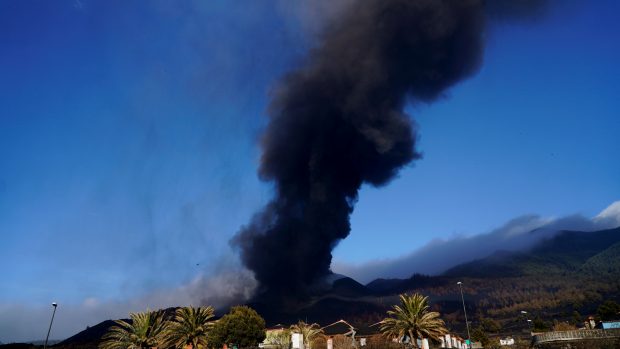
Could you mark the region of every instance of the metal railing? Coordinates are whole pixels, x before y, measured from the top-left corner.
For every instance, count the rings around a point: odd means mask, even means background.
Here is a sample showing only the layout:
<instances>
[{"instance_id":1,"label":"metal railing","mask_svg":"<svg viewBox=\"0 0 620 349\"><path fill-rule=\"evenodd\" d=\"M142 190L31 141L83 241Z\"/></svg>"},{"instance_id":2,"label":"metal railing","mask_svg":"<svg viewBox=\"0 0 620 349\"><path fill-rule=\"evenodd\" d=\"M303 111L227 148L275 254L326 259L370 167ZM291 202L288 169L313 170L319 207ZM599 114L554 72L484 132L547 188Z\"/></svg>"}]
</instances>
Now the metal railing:
<instances>
[{"instance_id":1,"label":"metal railing","mask_svg":"<svg viewBox=\"0 0 620 349\"><path fill-rule=\"evenodd\" d=\"M547 342L593 339L606 338L620 338L620 329L614 329L600 330L583 330L561 331L557 331L537 334L533 335L532 342L534 345Z\"/></svg>"}]
</instances>

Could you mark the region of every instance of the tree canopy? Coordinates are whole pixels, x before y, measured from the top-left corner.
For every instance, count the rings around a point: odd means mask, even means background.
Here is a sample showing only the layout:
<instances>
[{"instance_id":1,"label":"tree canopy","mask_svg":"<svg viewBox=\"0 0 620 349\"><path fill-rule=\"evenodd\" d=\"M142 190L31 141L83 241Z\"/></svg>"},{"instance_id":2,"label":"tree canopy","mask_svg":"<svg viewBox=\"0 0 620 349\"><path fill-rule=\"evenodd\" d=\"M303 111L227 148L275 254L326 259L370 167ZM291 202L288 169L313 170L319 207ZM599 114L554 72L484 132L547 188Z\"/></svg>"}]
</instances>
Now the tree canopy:
<instances>
[{"instance_id":1,"label":"tree canopy","mask_svg":"<svg viewBox=\"0 0 620 349\"><path fill-rule=\"evenodd\" d=\"M231 308L230 312L215 323L208 336L208 341L210 346L216 348L220 348L225 344L232 346L236 346L240 348L255 347L265 339L265 321L256 311L246 306L236 306Z\"/></svg>"},{"instance_id":2,"label":"tree canopy","mask_svg":"<svg viewBox=\"0 0 620 349\"><path fill-rule=\"evenodd\" d=\"M440 340L438 338L447 332L444 321L439 318L440 313L429 311L428 298L418 294L409 295L401 293L400 298L401 305L394 305L392 309L387 312L388 317L380 322L380 328L382 333L387 337L402 340L405 336L409 337L412 345L417 346L416 338L428 338L434 341Z\"/></svg>"},{"instance_id":3,"label":"tree canopy","mask_svg":"<svg viewBox=\"0 0 620 349\"><path fill-rule=\"evenodd\" d=\"M118 326L112 326L102 338L103 340L99 346L100 349L137 349L157 347L161 345L164 341L164 334L167 323L163 320L163 311L149 311L140 313L130 313L131 322L120 320L115 321Z\"/></svg>"},{"instance_id":4,"label":"tree canopy","mask_svg":"<svg viewBox=\"0 0 620 349\"><path fill-rule=\"evenodd\" d=\"M612 300L607 300L601 304L597 309L597 314L603 321L614 320L620 319L620 305Z\"/></svg>"},{"instance_id":5,"label":"tree canopy","mask_svg":"<svg viewBox=\"0 0 620 349\"><path fill-rule=\"evenodd\" d=\"M174 320L170 321L165 331L165 346L180 349L184 349L189 345L194 349L202 349L207 348L207 336L214 323L212 319L214 316L214 309L210 306L197 308L190 306L176 309Z\"/></svg>"}]
</instances>

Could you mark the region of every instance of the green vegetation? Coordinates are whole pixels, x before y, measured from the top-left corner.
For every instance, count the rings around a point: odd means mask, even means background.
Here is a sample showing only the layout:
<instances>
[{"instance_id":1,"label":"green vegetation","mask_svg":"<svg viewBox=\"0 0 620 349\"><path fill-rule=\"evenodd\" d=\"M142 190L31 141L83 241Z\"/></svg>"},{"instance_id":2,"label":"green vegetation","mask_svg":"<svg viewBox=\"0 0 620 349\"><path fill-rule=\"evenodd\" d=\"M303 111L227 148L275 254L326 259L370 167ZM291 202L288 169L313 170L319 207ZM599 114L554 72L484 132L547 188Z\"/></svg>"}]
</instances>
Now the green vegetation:
<instances>
[{"instance_id":1,"label":"green vegetation","mask_svg":"<svg viewBox=\"0 0 620 349\"><path fill-rule=\"evenodd\" d=\"M549 322L544 320L540 317L538 317L533 320L533 331L536 332L545 332L551 330L552 326Z\"/></svg>"},{"instance_id":2,"label":"green vegetation","mask_svg":"<svg viewBox=\"0 0 620 349\"><path fill-rule=\"evenodd\" d=\"M400 293L417 293L431 295L434 311L439 311L451 330L464 335L466 331L459 291L455 284L462 280L468 315L472 313L472 337L483 339L508 335L529 336L529 330L544 331L568 329L582 326L587 316L594 315L601 320L615 320L620 318L620 252L620 228L610 230L587 233L565 232L536 246L531 250L518 253L503 252L469 263L463 264L440 276L426 276L417 274L406 280L376 280L368 285L374 294L385 297L381 299L382 304L392 304L396 299L390 296ZM357 308L349 314L344 314L349 322L359 328L381 321L385 335L395 337L407 335L404 319L400 330L396 327L399 322L399 316L406 317L409 310L401 297L401 305L391 310L391 320L385 319L385 308ZM210 347L215 348L224 343L245 346L234 331L225 329L228 319L218 324L216 331L206 337ZM270 338L269 342L283 349L290 346L290 336L281 332L281 338ZM132 340L135 344L116 344L105 349L141 348L148 346L136 339L140 335L135 335ZM306 347L320 348L325 346L316 344L323 339L306 342ZM254 344L259 343L264 333L259 324ZM133 324L122 325L117 322L127 332L141 332L139 328L129 329ZM204 342L190 343L196 349L205 347ZM392 332L387 331L387 324L393 327ZM491 339L489 345L495 345L495 339ZM173 346L180 348L182 340ZM527 311L527 315L522 315L520 311ZM527 319L532 320L528 327Z\"/></svg>"},{"instance_id":3,"label":"green vegetation","mask_svg":"<svg viewBox=\"0 0 620 349\"><path fill-rule=\"evenodd\" d=\"M420 338L427 338L436 341L447 332L444 321L439 318L440 313L429 311L428 298L418 294L409 295L403 294L400 297L400 305L396 305L386 313L390 316L380 322L380 326L381 331L386 337L391 338L402 339L406 336L411 339ZM417 346L417 342L414 339L412 345Z\"/></svg>"},{"instance_id":4,"label":"green vegetation","mask_svg":"<svg viewBox=\"0 0 620 349\"><path fill-rule=\"evenodd\" d=\"M553 330L554 331L567 331L576 330L577 328L573 325L572 325L568 322L562 322L555 320L554 319Z\"/></svg>"},{"instance_id":5,"label":"green vegetation","mask_svg":"<svg viewBox=\"0 0 620 349\"><path fill-rule=\"evenodd\" d=\"M607 300L597 308L597 314L602 321L616 320L620 319L620 305L612 300Z\"/></svg>"},{"instance_id":6,"label":"green vegetation","mask_svg":"<svg viewBox=\"0 0 620 349\"><path fill-rule=\"evenodd\" d=\"M488 346L490 342L489 338L484 329L482 326L481 326L474 328L471 334L471 340L475 342L480 342L485 348L488 347Z\"/></svg>"},{"instance_id":7,"label":"green vegetation","mask_svg":"<svg viewBox=\"0 0 620 349\"><path fill-rule=\"evenodd\" d=\"M256 346L265 339L265 321L252 309L245 306L232 307L229 313L217 321L212 321L215 312L212 307L190 307L177 308L172 319L166 320L163 311L151 311L130 314L131 320L127 321L120 320L116 321L117 326L112 326L102 338L102 342L98 345L100 349L135 349L158 348L193 349L221 348L225 344L240 348ZM287 335L283 335L281 339L283 349L288 347L284 342Z\"/></svg>"},{"instance_id":8,"label":"green vegetation","mask_svg":"<svg viewBox=\"0 0 620 349\"><path fill-rule=\"evenodd\" d=\"M599 274L617 276L620 271L620 239L618 234L620 228L589 233L577 232L563 232L551 238L542 241L528 252L497 252L493 255L456 266L445 272L444 275L449 277L498 278L532 276L544 277L558 275L566 277L570 274L584 275Z\"/></svg>"},{"instance_id":9,"label":"green vegetation","mask_svg":"<svg viewBox=\"0 0 620 349\"><path fill-rule=\"evenodd\" d=\"M481 326L484 331L488 333L492 333L496 334L500 332L502 328L501 324L495 320L488 318L482 318L480 321Z\"/></svg>"},{"instance_id":10,"label":"green vegetation","mask_svg":"<svg viewBox=\"0 0 620 349\"><path fill-rule=\"evenodd\" d=\"M164 332L166 328L166 323L163 319L163 312L159 311L149 311L141 313L130 313L131 322L120 320L115 321L118 326L111 327L108 332L103 336L103 340L99 347L101 349L136 349L158 347L164 342Z\"/></svg>"},{"instance_id":11,"label":"green vegetation","mask_svg":"<svg viewBox=\"0 0 620 349\"><path fill-rule=\"evenodd\" d=\"M477 316L473 317L475 323L482 326L481 318L493 318L500 326L499 332L510 333L515 330L527 331L526 318L518 318L522 310L528 311L531 321L538 316L546 320L556 319L578 325L584 320L582 315L597 314L597 307L606 299L620 301L620 228L595 232L564 232L541 242L528 251L516 252L498 252L490 256L454 267L440 276L427 276L415 275L405 280L377 280L368 285L377 293L383 296L399 293L414 292L430 295L446 321L452 327L464 332L464 319L459 309L461 303L454 300L459 296L455 283L462 280L465 289L465 301ZM537 330L552 329L553 323L538 323ZM484 328L486 333L496 333L496 329Z\"/></svg>"},{"instance_id":12,"label":"green vegetation","mask_svg":"<svg viewBox=\"0 0 620 349\"><path fill-rule=\"evenodd\" d=\"M572 316L570 320L570 324L575 325L581 324L583 320L581 314L576 310L575 309L572 313Z\"/></svg>"},{"instance_id":13,"label":"green vegetation","mask_svg":"<svg viewBox=\"0 0 620 349\"><path fill-rule=\"evenodd\" d=\"M620 275L620 241L601 252L588 259L581 268L581 272L587 274L599 274L605 276L616 276Z\"/></svg>"},{"instance_id":14,"label":"green vegetation","mask_svg":"<svg viewBox=\"0 0 620 349\"><path fill-rule=\"evenodd\" d=\"M291 331L287 329L283 329L278 331L272 331L267 334L265 342L274 346L278 349L289 349L291 345Z\"/></svg>"},{"instance_id":15,"label":"green vegetation","mask_svg":"<svg viewBox=\"0 0 620 349\"><path fill-rule=\"evenodd\" d=\"M213 326L214 309L210 306L197 308L190 306L177 309L173 321L170 321L164 333L165 341L164 347L171 347L179 349L202 349L207 348L207 336L210 330Z\"/></svg>"},{"instance_id":16,"label":"green vegetation","mask_svg":"<svg viewBox=\"0 0 620 349\"><path fill-rule=\"evenodd\" d=\"M214 348L221 348L225 343L231 347L236 345L238 348L255 347L264 340L266 336L265 331L265 321L256 311L246 306L236 306L231 308L230 312L217 321L209 333L208 340L210 346Z\"/></svg>"},{"instance_id":17,"label":"green vegetation","mask_svg":"<svg viewBox=\"0 0 620 349\"><path fill-rule=\"evenodd\" d=\"M318 324L314 323L312 324L308 324L303 321L300 321L296 324L291 326L291 330L295 333L299 333L303 336L304 346L306 348L311 349L312 342L316 339L316 337L322 334L323 332Z\"/></svg>"}]
</instances>

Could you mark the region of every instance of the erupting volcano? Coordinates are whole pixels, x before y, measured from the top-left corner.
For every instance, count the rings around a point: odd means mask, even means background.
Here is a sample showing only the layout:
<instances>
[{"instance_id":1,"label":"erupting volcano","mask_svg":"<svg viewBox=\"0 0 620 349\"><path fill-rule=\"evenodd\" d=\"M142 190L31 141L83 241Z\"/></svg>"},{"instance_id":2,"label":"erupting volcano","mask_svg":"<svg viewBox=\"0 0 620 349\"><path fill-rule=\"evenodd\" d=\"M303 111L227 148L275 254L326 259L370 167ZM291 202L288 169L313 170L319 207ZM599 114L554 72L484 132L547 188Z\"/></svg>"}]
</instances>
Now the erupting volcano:
<instances>
[{"instance_id":1,"label":"erupting volcano","mask_svg":"<svg viewBox=\"0 0 620 349\"><path fill-rule=\"evenodd\" d=\"M272 299L298 299L308 295L316 284L329 275L333 248L350 233L350 218L362 184L384 185L396 176L400 169L421 156L416 150L416 125L403 109L408 103L431 102L442 96L445 90L477 71L482 61L485 21L490 13L512 13L505 3L486 3L480 0L367 0L355 2L327 27L321 40L301 67L285 76L277 87L269 109L269 123L262 137L262 155L259 173L261 179L275 183L275 197L232 239L232 244L240 249L242 263L252 271L260 286L257 296ZM518 8L532 8L540 5L541 1L513 1Z\"/></svg>"}]
</instances>

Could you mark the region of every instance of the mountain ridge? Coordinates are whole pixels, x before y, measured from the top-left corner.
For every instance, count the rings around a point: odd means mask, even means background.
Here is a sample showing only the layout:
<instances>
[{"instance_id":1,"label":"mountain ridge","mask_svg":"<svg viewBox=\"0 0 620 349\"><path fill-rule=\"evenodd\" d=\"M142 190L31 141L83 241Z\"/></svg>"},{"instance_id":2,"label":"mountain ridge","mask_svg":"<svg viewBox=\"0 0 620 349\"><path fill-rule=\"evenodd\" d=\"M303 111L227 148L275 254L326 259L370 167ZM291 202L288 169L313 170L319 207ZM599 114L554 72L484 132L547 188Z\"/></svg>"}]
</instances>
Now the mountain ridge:
<instances>
[{"instance_id":1,"label":"mountain ridge","mask_svg":"<svg viewBox=\"0 0 620 349\"><path fill-rule=\"evenodd\" d=\"M511 252L499 250L488 256L455 266L438 276L415 274L406 279L377 279L363 285L349 277L338 275L331 280L331 288L304 304L300 304L289 311L268 304L250 303L266 320L268 325L279 323L291 323L300 320L325 324L344 318L355 326L362 328L381 319L389 307L396 302L398 293L417 292L429 296L433 309L441 312L449 328L458 331L463 331L462 304L456 281L462 281L465 301L468 314L472 313L472 326L486 318L493 318L505 328L527 331L527 325L520 316L520 310L526 310L539 318L569 319L575 312L589 314L605 299L620 297L620 227L593 232L563 231L548 239L544 239L527 251ZM76 349L92 347L114 322L106 320L75 335L54 346L56 348L71 348Z\"/></svg>"}]
</instances>

